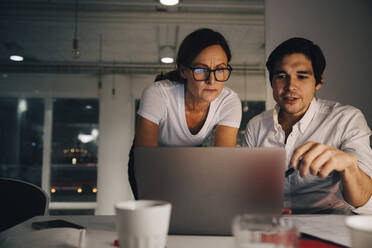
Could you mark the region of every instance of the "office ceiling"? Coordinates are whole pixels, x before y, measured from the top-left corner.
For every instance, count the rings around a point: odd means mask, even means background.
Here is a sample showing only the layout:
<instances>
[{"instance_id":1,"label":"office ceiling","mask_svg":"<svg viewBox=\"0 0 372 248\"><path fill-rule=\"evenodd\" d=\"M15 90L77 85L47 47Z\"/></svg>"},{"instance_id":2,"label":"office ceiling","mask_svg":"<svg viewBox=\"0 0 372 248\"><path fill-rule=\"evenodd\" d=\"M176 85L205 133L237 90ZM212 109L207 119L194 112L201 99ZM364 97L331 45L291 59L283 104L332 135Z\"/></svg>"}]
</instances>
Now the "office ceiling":
<instances>
[{"instance_id":1,"label":"office ceiling","mask_svg":"<svg viewBox=\"0 0 372 248\"><path fill-rule=\"evenodd\" d=\"M152 68L165 67L158 61L162 47L169 46L177 47L184 37L192 31L202 27L209 27L220 31L227 39L231 47L233 56L232 64L241 69L248 68L252 70L263 69L264 53L264 0L184 0L176 7L164 7L156 0L31 0L1 0L0 5L0 72L72 72L93 71L97 69L97 64L106 69L119 68L130 71L134 68L142 68L144 73ZM75 35L75 30L79 45L80 58L75 59L72 55L72 41ZM26 59L22 62L10 62L9 56L12 52L22 54Z\"/></svg>"}]
</instances>

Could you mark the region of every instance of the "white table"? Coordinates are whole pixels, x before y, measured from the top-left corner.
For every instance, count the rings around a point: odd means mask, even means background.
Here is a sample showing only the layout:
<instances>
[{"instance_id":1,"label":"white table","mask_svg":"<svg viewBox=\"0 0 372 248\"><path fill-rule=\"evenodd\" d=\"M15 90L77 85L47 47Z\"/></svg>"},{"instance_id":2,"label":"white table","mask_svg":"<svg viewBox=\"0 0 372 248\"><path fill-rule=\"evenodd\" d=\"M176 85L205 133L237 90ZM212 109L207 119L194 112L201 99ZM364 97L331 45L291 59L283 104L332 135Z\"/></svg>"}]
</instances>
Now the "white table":
<instances>
[{"instance_id":1,"label":"white table","mask_svg":"<svg viewBox=\"0 0 372 248\"><path fill-rule=\"evenodd\" d=\"M33 230L31 227L31 222L58 219L63 219L87 227L85 242L85 248L114 248L114 240L118 238L115 229L115 216L38 216L0 233L0 248L4 247L8 248L17 247L36 247L40 248L45 247L60 247L68 248L77 247L77 240L76 231L71 229L74 233L68 233L67 231L59 229L47 229L40 231ZM301 231L324 239L331 240L337 243L342 243L348 247L350 244L348 231L343 223L345 216L341 215L294 215L288 217L294 220ZM235 248L234 239L230 236L222 236L168 235L167 248Z\"/></svg>"},{"instance_id":2,"label":"white table","mask_svg":"<svg viewBox=\"0 0 372 248\"><path fill-rule=\"evenodd\" d=\"M78 247L77 244L76 237L64 237L56 239L50 236L55 234L51 229L40 231L33 230L31 227L31 223L37 221L41 221L57 219L63 219L87 227L85 248L114 248L113 242L117 237L115 226L115 221L114 216L38 216L5 231L0 234L0 247L8 248L33 247L56 247L60 248L63 247L67 248ZM167 248L205 248L209 247L220 248L234 248L234 242L233 237L207 236L195 236L169 235L168 238Z\"/></svg>"}]
</instances>

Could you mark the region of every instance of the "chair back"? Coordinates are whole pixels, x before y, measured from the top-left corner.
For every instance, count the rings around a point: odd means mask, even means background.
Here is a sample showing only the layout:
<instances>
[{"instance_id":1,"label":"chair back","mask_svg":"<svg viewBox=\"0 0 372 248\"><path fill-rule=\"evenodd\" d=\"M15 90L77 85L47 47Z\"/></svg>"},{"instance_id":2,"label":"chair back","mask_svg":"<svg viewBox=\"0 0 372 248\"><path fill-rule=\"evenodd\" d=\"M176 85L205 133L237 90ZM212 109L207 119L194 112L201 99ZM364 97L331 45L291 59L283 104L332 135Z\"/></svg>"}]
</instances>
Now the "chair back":
<instances>
[{"instance_id":1,"label":"chair back","mask_svg":"<svg viewBox=\"0 0 372 248\"><path fill-rule=\"evenodd\" d=\"M27 220L35 216L40 215L45 215L48 208L49 202L49 198L45 191L33 184L20 180L16 179L4 178L0 178L0 232Z\"/></svg>"},{"instance_id":2,"label":"chair back","mask_svg":"<svg viewBox=\"0 0 372 248\"><path fill-rule=\"evenodd\" d=\"M137 186L135 177L134 162L134 154L135 142L135 138L134 138L131 146L129 154L128 167L128 177L131 188L134 198L135 199L137 200L138 199L137 192Z\"/></svg>"}]
</instances>

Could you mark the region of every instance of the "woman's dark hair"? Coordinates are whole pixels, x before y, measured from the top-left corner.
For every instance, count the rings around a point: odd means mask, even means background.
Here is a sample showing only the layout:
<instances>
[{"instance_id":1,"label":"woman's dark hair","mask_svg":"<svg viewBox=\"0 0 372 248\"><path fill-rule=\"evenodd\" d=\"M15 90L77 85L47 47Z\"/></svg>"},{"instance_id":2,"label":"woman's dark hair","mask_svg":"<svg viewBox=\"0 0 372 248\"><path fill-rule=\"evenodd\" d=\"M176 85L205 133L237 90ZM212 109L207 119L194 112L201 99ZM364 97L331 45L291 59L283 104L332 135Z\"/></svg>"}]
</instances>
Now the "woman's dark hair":
<instances>
[{"instance_id":1,"label":"woman's dark hair","mask_svg":"<svg viewBox=\"0 0 372 248\"><path fill-rule=\"evenodd\" d=\"M303 38L292 38L285 41L273 50L268 59L266 63L266 66L269 72L270 82L272 83L273 74L274 72L274 68L278 62L282 60L284 56L289 55L295 53L299 53L304 54L307 58L311 60L315 78L316 80L316 85L321 84L322 82L322 74L326 66L325 58L319 46L315 44L311 41Z\"/></svg>"},{"instance_id":2,"label":"woman's dark hair","mask_svg":"<svg viewBox=\"0 0 372 248\"><path fill-rule=\"evenodd\" d=\"M183 66L190 66L192 62L198 55L202 50L210 46L215 45L220 45L225 52L229 63L231 59L231 52L227 42L223 36L220 33L207 28L203 28L195 31L189 34L182 42L179 48L176 60L177 66L176 70L171 71L165 74L160 74L155 78L155 82L156 81L167 79L171 81L176 81L182 83L187 82L181 77L179 69Z\"/></svg>"}]
</instances>

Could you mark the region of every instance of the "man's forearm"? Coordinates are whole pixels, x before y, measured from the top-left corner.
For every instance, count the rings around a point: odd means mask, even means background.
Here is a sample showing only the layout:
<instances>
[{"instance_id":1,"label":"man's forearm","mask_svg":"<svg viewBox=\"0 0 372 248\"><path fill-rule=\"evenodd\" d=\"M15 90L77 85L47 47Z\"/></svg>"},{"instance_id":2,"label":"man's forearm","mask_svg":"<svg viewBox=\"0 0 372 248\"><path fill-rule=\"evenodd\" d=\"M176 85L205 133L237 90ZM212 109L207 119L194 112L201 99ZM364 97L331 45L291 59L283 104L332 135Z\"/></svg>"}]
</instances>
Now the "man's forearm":
<instances>
[{"instance_id":1,"label":"man's forearm","mask_svg":"<svg viewBox=\"0 0 372 248\"><path fill-rule=\"evenodd\" d=\"M351 166L345 169L345 171L341 173L341 177L343 185L343 195L345 200L351 205L355 207L359 207L365 204L370 198L372 194L372 179L366 174L355 164L354 166Z\"/></svg>"}]
</instances>

